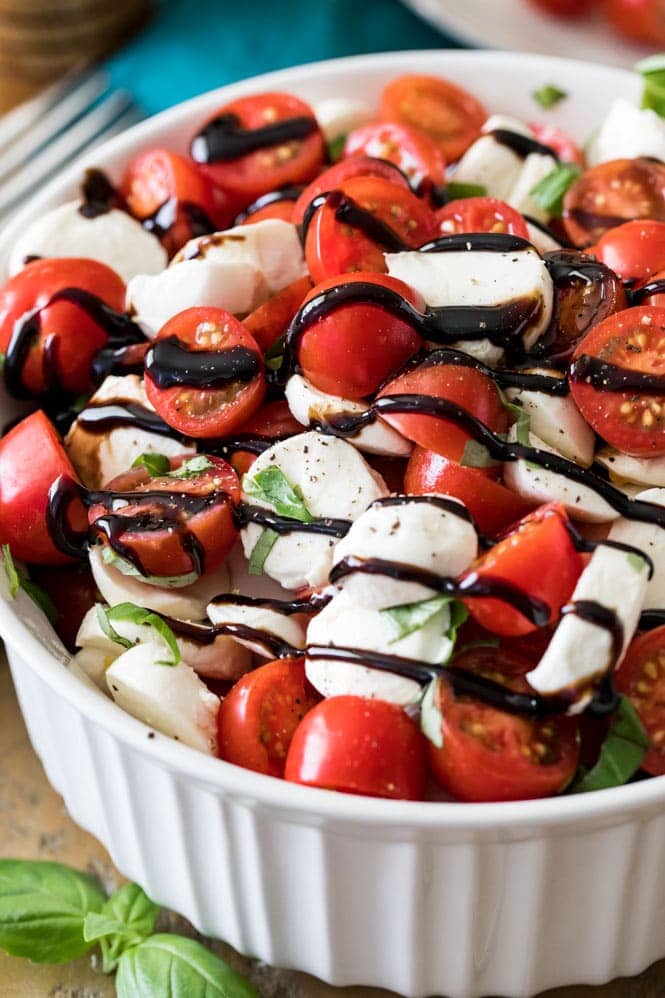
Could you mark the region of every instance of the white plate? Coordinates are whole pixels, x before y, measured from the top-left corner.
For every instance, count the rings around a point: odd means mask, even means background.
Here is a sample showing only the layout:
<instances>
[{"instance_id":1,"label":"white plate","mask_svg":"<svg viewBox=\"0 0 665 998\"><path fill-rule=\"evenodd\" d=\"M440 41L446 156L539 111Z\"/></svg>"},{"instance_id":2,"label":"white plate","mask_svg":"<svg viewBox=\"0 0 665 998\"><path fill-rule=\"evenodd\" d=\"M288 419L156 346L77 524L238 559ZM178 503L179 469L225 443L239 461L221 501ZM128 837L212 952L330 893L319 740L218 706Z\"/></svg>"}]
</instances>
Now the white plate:
<instances>
[{"instance_id":1,"label":"white plate","mask_svg":"<svg viewBox=\"0 0 665 998\"><path fill-rule=\"evenodd\" d=\"M436 27L473 46L505 49L582 59L630 68L653 49L633 44L614 33L599 13L593 16L572 20L557 19L540 12L523 0L403 0L413 10Z\"/></svg>"},{"instance_id":2,"label":"white plate","mask_svg":"<svg viewBox=\"0 0 665 998\"><path fill-rule=\"evenodd\" d=\"M364 798L292 785L212 759L162 736L157 736L67 669L67 656L35 605L21 591L14 603L0 597L0 626L31 741L73 818L104 843L121 872L143 885L155 900L184 914L202 931L276 966L300 968L332 983L383 986L415 998L435 994L466 998L487 994L519 996L564 984L595 983L636 973L665 955L665 778L586 795L506 804L417 803ZM246 81L202 96L143 123L97 150L85 163L106 167L115 178L135 153L155 144L185 150L192 131L224 102L246 93L283 88L313 102L334 95L376 100L386 81L408 71L443 75L474 91L491 109L528 117L534 113L531 93L545 78L559 81L571 96L551 112L580 141L594 128L614 97L639 98L639 80L621 70L513 53L433 51L366 56L306 66ZM78 163L33 200L0 237L0 259L29 221L74 194L84 163Z\"/></svg>"}]
</instances>

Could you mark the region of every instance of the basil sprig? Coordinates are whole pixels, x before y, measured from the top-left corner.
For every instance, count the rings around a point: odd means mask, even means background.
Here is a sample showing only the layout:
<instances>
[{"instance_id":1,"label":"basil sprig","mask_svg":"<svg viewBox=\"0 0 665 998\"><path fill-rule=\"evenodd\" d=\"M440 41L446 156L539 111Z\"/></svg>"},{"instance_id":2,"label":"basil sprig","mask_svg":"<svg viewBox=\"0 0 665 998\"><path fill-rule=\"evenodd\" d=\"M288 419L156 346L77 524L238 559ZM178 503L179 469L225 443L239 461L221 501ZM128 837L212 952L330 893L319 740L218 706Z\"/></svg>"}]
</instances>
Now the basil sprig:
<instances>
[{"instance_id":1,"label":"basil sprig","mask_svg":"<svg viewBox=\"0 0 665 998\"><path fill-rule=\"evenodd\" d=\"M486 186L479 184L456 182L453 180L448 183L446 187L446 194L449 200L454 200L486 196L487 192Z\"/></svg>"},{"instance_id":2,"label":"basil sprig","mask_svg":"<svg viewBox=\"0 0 665 998\"><path fill-rule=\"evenodd\" d=\"M532 93L533 98L543 109L549 109L557 104L568 96L567 92L552 84L544 84Z\"/></svg>"},{"instance_id":3,"label":"basil sprig","mask_svg":"<svg viewBox=\"0 0 665 998\"><path fill-rule=\"evenodd\" d=\"M334 163L341 159L344 149L347 137L347 134L340 134L327 143L327 155L330 163Z\"/></svg>"},{"instance_id":4,"label":"basil sprig","mask_svg":"<svg viewBox=\"0 0 665 998\"><path fill-rule=\"evenodd\" d=\"M265 562L279 536L278 533L270 528L265 528L261 533L251 553L248 563L248 574L253 575L260 575L263 573Z\"/></svg>"},{"instance_id":5,"label":"basil sprig","mask_svg":"<svg viewBox=\"0 0 665 998\"><path fill-rule=\"evenodd\" d=\"M120 634L113 626L113 622L126 622L139 626L147 626L153 628L166 645L171 653L171 659L157 662L158 665L175 666L180 662L181 656L179 647L175 636L172 630L160 616L154 612L129 602L125 602L112 607L107 608L100 604L96 606L97 617L101 628L106 636L112 641L127 649L134 647L134 642Z\"/></svg>"},{"instance_id":6,"label":"basil sprig","mask_svg":"<svg viewBox=\"0 0 665 998\"><path fill-rule=\"evenodd\" d=\"M64 963L82 956L99 942L103 957L102 968L105 973L116 973L116 991L119 998L168 998L199 995L208 998L259 998L257 991L224 961L195 940L173 934L153 934L159 909L137 884L126 884L107 899L93 878L59 863L2 859L0 863L0 947L12 955L43 963Z\"/></svg>"},{"instance_id":7,"label":"basil sprig","mask_svg":"<svg viewBox=\"0 0 665 998\"><path fill-rule=\"evenodd\" d=\"M119 555L108 545L104 545L101 550L104 563L116 569L124 575L135 578L144 583L162 588L181 588L193 584L201 576L195 571L174 576L165 576L145 575L134 565L128 560Z\"/></svg>"},{"instance_id":8,"label":"basil sprig","mask_svg":"<svg viewBox=\"0 0 665 998\"><path fill-rule=\"evenodd\" d=\"M466 441L460 461L460 465L464 467L479 468L494 467L501 463L492 458L486 447L481 442L472 439Z\"/></svg>"},{"instance_id":9,"label":"basil sprig","mask_svg":"<svg viewBox=\"0 0 665 998\"><path fill-rule=\"evenodd\" d=\"M553 218L558 218L562 216L564 195L582 172L582 168L577 163L559 163L529 191L529 195Z\"/></svg>"},{"instance_id":10,"label":"basil sprig","mask_svg":"<svg viewBox=\"0 0 665 998\"><path fill-rule=\"evenodd\" d=\"M293 486L279 468L273 465L258 472L253 476L247 475L243 476L242 487L247 496L257 498L270 505L278 515L308 523L314 519L305 505L301 489L297 486Z\"/></svg>"},{"instance_id":11,"label":"basil sprig","mask_svg":"<svg viewBox=\"0 0 665 998\"><path fill-rule=\"evenodd\" d=\"M623 785L632 777L639 767L649 747L649 738L629 697L622 696L609 732L601 748L599 759L591 770L580 773L571 788L571 792L579 793L610 788Z\"/></svg>"},{"instance_id":12,"label":"basil sprig","mask_svg":"<svg viewBox=\"0 0 665 998\"><path fill-rule=\"evenodd\" d=\"M58 619L59 613L50 597L44 589L30 579L26 572L18 568L14 562L9 545L5 544L1 547L4 567L8 582L10 599L15 599L19 590L22 589L45 614L53 625Z\"/></svg>"},{"instance_id":13,"label":"basil sprig","mask_svg":"<svg viewBox=\"0 0 665 998\"><path fill-rule=\"evenodd\" d=\"M665 116L665 54L660 53L646 58L637 63L635 67L636 72L642 75L644 81L641 107L653 110L661 116Z\"/></svg>"},{"instance_id":14,"label":"basil sprig","mask_svg":"<svg viewBox=\"0 0 665 998\"><path fill-rule=\"evenodd\" d=\"M396 633L389 644L395 644L428 624L437 613L445 606L449 607L450 620L445 634L454 645L459 627L464 623L468 616L468 612L465 605L449 595L443 594L408 604L397 605L380 610L380 613L390 621Z\"/></svg>"},{"instance_id":15,"label":"basil sprig","mask_svg":"<svg viewBox=\"0 0 665 998\"><path fill-rule=\"evenodd\" d=\"M134 460L132 467L144 467L152 477L170 477L180 479L188 479L193 478L213 467L214 463L205 455L196 455L185 461L178 467L171 472L170 467L170 461L168 457L159 453L143 453Z\"/></svg>"}]
</instances>

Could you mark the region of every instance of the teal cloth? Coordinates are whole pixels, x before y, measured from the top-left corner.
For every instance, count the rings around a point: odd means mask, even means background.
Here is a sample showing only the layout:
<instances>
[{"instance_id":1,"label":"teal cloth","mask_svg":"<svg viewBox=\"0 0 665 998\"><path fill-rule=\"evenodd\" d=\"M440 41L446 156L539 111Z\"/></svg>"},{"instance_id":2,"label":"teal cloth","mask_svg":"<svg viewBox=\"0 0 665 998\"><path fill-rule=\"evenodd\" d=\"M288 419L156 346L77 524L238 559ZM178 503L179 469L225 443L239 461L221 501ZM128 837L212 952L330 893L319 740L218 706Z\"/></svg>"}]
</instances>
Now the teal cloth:
<instances>
[{"instance_id":1,"label":"teal cloth","mask_svg":"<svg viewBox=\"0 0 665 998\"><path fill-rule=\"evenodd\" d=\"M388 50L433 48L457 45L454 41L421 20L398 0L216 0L165 0L148 27L108 62L113 84L130 90L146 114L155 113L180 101L215 87L266 71L339 56Z\"/></svg>"}]
</instances>

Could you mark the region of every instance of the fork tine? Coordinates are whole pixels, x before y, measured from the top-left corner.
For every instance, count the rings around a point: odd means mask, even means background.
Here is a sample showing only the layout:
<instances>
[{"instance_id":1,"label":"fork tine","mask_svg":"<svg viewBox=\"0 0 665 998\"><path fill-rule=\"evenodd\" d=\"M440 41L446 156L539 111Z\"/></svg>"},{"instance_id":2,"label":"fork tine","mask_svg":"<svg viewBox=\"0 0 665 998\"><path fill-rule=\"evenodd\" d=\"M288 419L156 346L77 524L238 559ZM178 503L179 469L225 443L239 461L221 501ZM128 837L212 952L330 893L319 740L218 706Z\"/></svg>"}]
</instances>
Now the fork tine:
<instances>
[{"instance_id":1,"label":"fork tine","mask_svg":"<svg viewBox=\"0 0 665 998\"><path fill-rule=\"evenodd\" d=\"M0 186L0 213L5 213L48 177L52 175L98 135L104 131L133 106L132 96L125 91L118 91L111 94L30 160L21 170Z\"/></svg>"},{"instance_id":2,"label":"fork tine","mask_svg":"<svg viewBox=\"0 0 665 998\"><path fill-rule=\"evenodd\" d=\"M28 130L17 136L10 146L0 154L0 182L22 164L27 162L38 149L50 141L91 106L106 91L108 84L108 78L106 73L102 71L94 74L83 80L72 90L65 94L64 98L47 108L46 113L36 120Z\"/></svg>"}]
</instances>

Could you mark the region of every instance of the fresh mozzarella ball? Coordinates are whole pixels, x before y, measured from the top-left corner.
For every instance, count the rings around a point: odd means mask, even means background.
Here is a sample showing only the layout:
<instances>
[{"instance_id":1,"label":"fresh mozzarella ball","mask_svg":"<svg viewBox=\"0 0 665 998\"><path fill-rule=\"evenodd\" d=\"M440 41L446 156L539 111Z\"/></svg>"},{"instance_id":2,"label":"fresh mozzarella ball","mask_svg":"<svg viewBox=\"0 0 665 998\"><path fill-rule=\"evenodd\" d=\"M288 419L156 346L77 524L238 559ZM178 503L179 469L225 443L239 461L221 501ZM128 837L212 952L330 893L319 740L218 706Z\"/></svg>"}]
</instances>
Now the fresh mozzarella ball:
<instances>
[{"instance_id":1,"label":"fresh mozzarella ball","mask_svg":"<svg viewBox=\"0 0 665 998\"><path fill-rule=\"evenodd\" d=\"M315 116L326 140L330 142L370 122L375 116L374 109L364 101L338 97L332 97L320 101L313 105Z\"/></svg>"},{"instance_id":2,"label":"fresh mozzarella ball","mask_svg":"<svg viewBox=\"0 0 665 998\"><path fill-rule=\"evenodd\" d=\"M595 434L580 413L571 395L561 396L552 395L544 392L515 388L507 388L505 394L512 401L518 400L524 410L530 417L530 428L535 435L564 456L578 464L588 467L593 461L595 442ZM529 373L542 374L551 377L562 377L558 371L544 369L532 369Z\"/></svg>"},{"instance_id":3,"label":"fresh mozzarella ball","mask_svg":"<svg viewBox=\"0 0 665 998\"><path fill-rule=\"evenodd\" d=\"M439 610L423 626L401 639L396 639L396 626L386 613L359 605L357 600L343 591L337 596L310 622L307 632L307 646L350 647L436 664L447 661L453 646L446 633L450 626L450 614L447 604ZM403 705L417 701L422 690L418 682L393 673L330 659L315 659L307 657L306 662L306 674L311 684L324 696L353 695L381 699Z\"/></svg>"},{"instance_id":4,"label":"fresh mozzarella ball","mask_svg":"<svg viewBox=\"0 0 665 998\"><path fill-rule=\"evenodd\" d=\"M114 654L108 654L96 647L85 647L80 650L71 658L70 669L78 675L83 675L108 696L108 688L106 682L106 671L123 649L116 644Z\"/></svg>"},{"instance_id":5,"label":"fresh mozzarella ball","mask_svg":"<svg viewBox=\"0 0 665 998\"><path fill-rule=\"evenodd\" d=\"M648 555L653 563L653 576L648 582L643 609L665 609L665 529L657 525L619 517L613 524L608 539L634 546ZM665 488L653 488L637 493L634 498L646 502L665 507ZM633 577L626 573L627 578Z\"/></svg>"},{"instance_id":6,"label":"fresh mozzarella ball","mask_svg":"<svg viewBox=\"0 0 665 998\"><path fill-rule=\"evenodd\" d=\"M543 656L534 670L527 674L527 680L541 694L552 694L571 688L579 692L571 713L579 712L590 700L589 684L613 666L613 638L608 630L569 612L560 622ZM629 553L605 546L599 546L579 578L570 602L592 601L615 612L623 628L624 639L617 663L621 658L637 627L647 587L648 569L646 562L641 561L636 564Z\"/></svg>"},{"instance_id":7,"label":"fresh mozzarella ball","mask_svg":"<svg viewBox=\"0 0 665 998\"><path fill-rule=\"evenodd\" d=\"M506 201L518 179L523 167L523 160L518 154L506 146L496 141L490 132L501 129L532 137L532 131L517 119L502 115L491 115L484 124L482 130L483 134L472 144L459 161L452 178L454 182L476 184L483 186L489 195Z\"/></svg>"},{"instance_id":8,"label":"fresh mozzarella ball","mask_svg":"<svg viewBox=\"0 0 665 998\"><path fill-rule=\"evenodd\" d=\"M271 466L279 468L292 486L300 488L304 504L313 517L354 520L374 500L388 493L382 478L370 468L358 451L350 444L340 439L309 431L275 444L256 458L249 475L250 479ZM296 590L305 586L320 586L326 582L332 559L335 538L299 529L298 521L294 521L294 531L278 537L265 561L263 570L288 590ZM241 534L245 555L249 558L263 531L263 526L249 522L242 530ZM269 503L243 492L243 500L252 505L271 510Z\"/></svg>"},{"instance_id":9,"label":"fresh mozzarella ball","mask_svg":"<svg viewBox=\"0 0 665 998\"><path fill-rule=\"evenodd\" d=\"M531 246L512 252L494 252L475 250L464 250L441 253L422 253L415 251L384 254L389 274L403 281L421 294L428 305L433 307L456 306L496 306L520 299L537 299L543 304L534 321L527 324L522 335L526 350L530 349L549 324L552 312L553 292L552 280L543 260Z\"/></svg>"},{"instance_id":10,"label":"fresh mozzarella ball","mask_svg":"<svg viewBox=\"0 0 665 998\"><path fill-rule=\"evenodd\" d=\"M90 489L100 489L115 477L131 468L133 461L142 453L160 453L171 458L194 453L195 444L187 445L176 439L164 435L151 433L134 426L118 426L106 432L92 432L83 426L78 417L72 425L64 441L69 457L83 483ZM135 374L121 377L111 376L107 377L91 398L91 405L115 402L121 404L130 402L138 404L154 413L154 408L148 400L142 380Z\"/></svg>"},{"instance_id":11,"label":"fresh mozzarella ball","mask_svg":"<svg viewBox=\"0 0 665 998\"><path fill-rule=\"evenodd\" d=\"M590 166L621 158L651 157L665 162L665 123L660 115L650 109L640 109L621 97L614 102L600 128L587 149L587 160Z\"/></svg>"},{"instance_id":12,"label":"fresh mozzarella ball","mask_svg":"<svg viewBox=\"0 0 665 998\"><path fill-rule=\"evenodd\" d=\"M10 255L8 267L10 275L18 274L30 257L76 257L96 260L112 268L126 283L137 274L157 274L167 266L167 254L156 237L145 230L140 223L124 211L114 209L89 219L79 211L80 201L70 201L41 215L27 227L15 244Z\"/></svg>"},{"instance_id":13,"label":"fresh mozzarella ball","mask_svg":"<svg viewBox=\"0 0 665 998\"><path fill-rule=\"evenodd\" d=\"M207 612L210 619L214 624L223 624L236 623L261 633L253 640L249 638L233 638L241 645L261 656L269 658L276 657L270 647L270 638L273 637L295 648L302 649L305 643L305 631L299 620L294 615L287 615L266 607L246 605L225 601L223 595L208 604ZM266 643L262 639L262 634L266 634Z\"/></svg>"},{"instance_id":14,"label":"fresh mozzarella ball","mask_svg":"<svg viewBox=\"0 0 665 998\"><path fill-rule=\"evenodd\" d=\"M612 522L619 514L590 487L573 481L561 474L547 470L522 459L515 461L505 461L503 475L504 483L513 491L524 498L538 503L559 502L563 504L571 517L577 520L595 523ZM560 453L534 434L529 433L530 446L553 454ZM514 426L509 430L509 442L516 442L516 430Z\"/></svg>"},{"instance_id":15,"label":"fresh mozzarella ball","mask_svg":"<svg viewBox=\"0 0 665 998\"><path fill-rule=\"evenodd\" d=\"M125 602L130 602L170 617L188 621L204 621L206 614L206 606L215 595L228 589L228 571L225 565L202 576L191 585L180 588L164 588L142 581L138 578L123 573L103 560L101 545L94 545L89 552L90 565L95 582L106 603L112 606Z\"/></svg>"},{"instance_id":16,"label":"fresh mozzarella ball","mask_svg":"<svg viewBox=\"0 0 665 998\"><path fill-rule=\"evenodd\" d=\"M477 555L477 533L469 521L436 505L425 497L405 496L403 505L373 505L355 521L348 533L335 547L334 565L351 556L366 559L377 558L413 568L428 570L440 576L456 577L466 570ZM341 578L338 584L350 598L363 607L378 609L427 599L437 594L437 590L417 583L395 580L388 577L358 572ZM464 506L459 502L460 512L464 513Z\"/></svg>"},{"instance_id":17,"label":"fresh mozzarella ball","mask_svg":"<svg viewBox=\"0 0 665 998\"><path fill-rule=\"evenodd\" d=\"M162 645L141 644L121 654L106 671L106 680L112 697L122 709L159 731L209 755L217 755L217 718L220 700L198 677L191 667L182 662L175 666L162 665L164 651Z\"/></svg>"},{"instance_id":18,"label":"fresh mozzarella ball","mask_svg":"<svg viewBox=\"0 0 665 998\"><path fill-rule=\"evenodd\" d=\"M366 412L367 407L360 403L321 392L306 379L300 375L293 375L286 384L285 393L287 402L294 418L304 426L309 426L312 422L328 420L334 416L360 414ZM357 434L347 439L360 450L370 453L393 457L409 457L413 445L379 417L374 422L364 427Z\"/></svg>"},{"instance_id":19,"label":"fresh mozzarella ball","mask_svg":"<svg viewBox=\"0 0 665 998\"><path fill-rule=\"evenodd\" d=\"M527 220L527 228L530 242L541 255L561 249L561 244L551 235Z\"/></svg>"},{"instance_id":20,"label":"fresh mozzarella ball","mask_svg":"<svg viewBox=\"0 0 665 998\"><path fill-rule=\"evenodd\" d=\"M604 447L596 456L596 460L609 470L611 477L639 485L649 485L665 488L665 457L643 458L634 457L624 454L609 447Z\"/></svg>"},{"instance_id":21,"label":"fresh mozzarella ball","mask_svg":"<svg viewBox=\"0 0 665 998\"><path fill-rule=\"evenodd\" d=\"M539 221L546 222L550 216L550 212L542 207L531 195L532 189L557 167L557 161L551 156L538 153L530 153L524 160L520 174L510 191L506 199L509 205L519 212L529 214Z\"/></svg>"}]
</instances>

